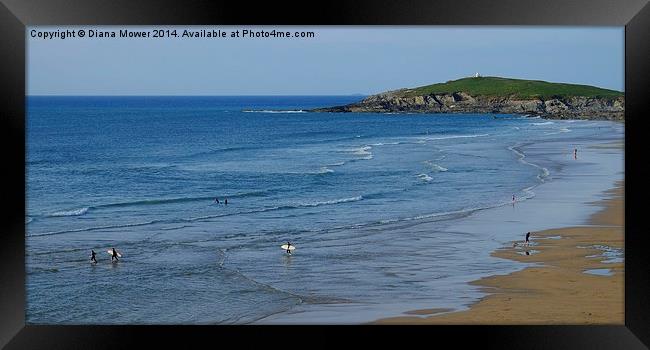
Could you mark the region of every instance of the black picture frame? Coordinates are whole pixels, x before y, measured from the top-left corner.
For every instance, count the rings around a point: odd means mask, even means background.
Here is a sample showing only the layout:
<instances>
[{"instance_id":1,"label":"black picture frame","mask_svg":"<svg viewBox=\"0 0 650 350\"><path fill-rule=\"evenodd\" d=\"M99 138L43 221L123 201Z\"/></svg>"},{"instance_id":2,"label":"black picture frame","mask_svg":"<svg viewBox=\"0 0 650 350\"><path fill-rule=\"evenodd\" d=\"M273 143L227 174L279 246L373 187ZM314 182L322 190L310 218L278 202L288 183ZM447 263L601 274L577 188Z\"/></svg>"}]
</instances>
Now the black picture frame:
<instances>
[{"instance_id":1,"label":"black picture frame","mask_svg":"<svg viewBox=\"0 0 650 350\"><path fill-rule=\"evenodd\" d=\"M650 7L647 0L610 1L604 0L509 0L487 1L456 0L436 1L332 1L313 3L295 3L227 1L140 1L2 0L0 7L0 84L3 92L0 96L1 135L4 142L2 198L5 203L0 238L1 263L0 268L0 346L9 349L47 348L52 349L133 347L139 342L184 348L226 345L226 338L244 343L255 341L280 345L282 337L310 337L312 344L339 346L349 342L340 338L341 332L366 342L390 346L403 346L420 341L442 344L444 339L455 347L469 344L505 348L643 349L650 343L650 291L649 254L644 253L643 202L649 176L644 163L644 116L650 88L650 74L647 67L650 56ZM26 25L168 25L247 25L504 25L625 26L625 221L625 325L609 326L526 326L295 326L291 329L279 326L47 326L25 325L25 159ZM302 343L303 339L286 341L287 345Z\"/></svg>"}]
</instances>

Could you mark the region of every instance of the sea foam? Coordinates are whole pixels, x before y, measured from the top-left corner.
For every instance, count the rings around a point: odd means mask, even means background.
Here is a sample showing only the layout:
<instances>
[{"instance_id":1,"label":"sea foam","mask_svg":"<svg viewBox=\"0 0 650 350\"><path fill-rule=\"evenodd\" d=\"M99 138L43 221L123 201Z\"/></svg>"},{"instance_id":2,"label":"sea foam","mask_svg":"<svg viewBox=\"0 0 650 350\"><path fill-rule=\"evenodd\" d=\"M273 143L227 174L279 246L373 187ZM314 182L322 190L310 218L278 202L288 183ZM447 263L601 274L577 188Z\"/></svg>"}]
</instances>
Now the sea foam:
<instances>
[{"instance_id":1,"label":"sea foam","mask_svg":"<svg viewBox=\"0 0 650 350\"><path fill-rule=\"evenodd\" d=\"M530 124L532 125L539 126L546 125L550 125L555 123L551 121L546 121L548 122L532 123Z\"/></svg>"},{"instance_id":2,"label":"sea foam","mask_svg":"<svg viewBox=\"0 0 650 350\"><path fill-rule=\"evenodd\" d=\"M292 113L306 113L306 111L302 110L244 110L241 112L248 113L269 113L273 114Z\"/></svg>"},{"instance_id":3,"label":"sea foam","mask_svg":"<svg viewBox=\"0 0 650 350\"><path fill-rule=\"evenodd\" d=\"M83 208L64 211L60 211L53 213L48 216L52 217L56 217L75 216L80 216L86 214L90 208L89 207L85 207Z\"/></svg>"}]
</instances>

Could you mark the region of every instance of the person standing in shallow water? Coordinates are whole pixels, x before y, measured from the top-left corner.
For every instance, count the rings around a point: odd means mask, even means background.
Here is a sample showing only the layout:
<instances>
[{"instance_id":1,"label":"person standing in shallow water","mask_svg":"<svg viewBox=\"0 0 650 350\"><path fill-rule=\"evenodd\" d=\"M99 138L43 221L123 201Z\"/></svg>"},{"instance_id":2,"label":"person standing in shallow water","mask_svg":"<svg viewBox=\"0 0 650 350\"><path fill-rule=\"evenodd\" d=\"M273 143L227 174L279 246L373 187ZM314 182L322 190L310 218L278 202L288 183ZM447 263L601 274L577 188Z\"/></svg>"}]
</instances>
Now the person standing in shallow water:
<instances>
[{"instance_id":1,"label":"person standing in shallow water","mask_svg":"<svg viewBox=\"0 0 650 350\"><path fill-rule=\"evenodd\" d=\"M224 201L224 204L227 205L228 203L227 197Z\"/></svg>"},{"instance_id":2,"label":"person standing in shallow water","mask_svg":"<svg viewBox=\"0 0 650 350\"><path fill-rule=\"evenodd\" d=\"M91 249L91 256L90 260L94 263L96 264L97 263L96 256L95 258L96 254L93 249L92 251Z\"/></svg>"},{"instance_id":3,"label":"person standing in shallow water","mask_svg":"<svg viewBox=\"0 0 650 350\"><path fill-rule=\"evenodd\" d=\"M530 232L527 232L525 239L525 245L528 246L529 246L530 241L529 243Z\"/></svg>"},{"instance_id":4,"label":"person standing in shallow water","mask_svg":"<svg viewBox=\"0 0 650 350\"><path fill-rule=\"evenodd\" d=\"M112 248L112 252L111 261L112 262L114 261L112 260L119 261L117 253L115 249L116 248Z\"/></svg>"},{"instance_id":5,"label":"person standing in shallow water","mask_svg":"<svg viewBox=\"0 0 650 350\"><path fill-rule=\"evenodd\" d=\"M575 148L574 151L574 159L577 159L577 148Z\"/></svg>"},{"instance_id":6,"label":"person standing in shallow water","mask_svg":"<svg viewBox=\"0 0 650 350\"><path fill-rule=\"evenodd\" d=\"M216 204L220 204L220 203L218 199L219 198L215 198L215 202Z\"/></svg>"}]
</instances>

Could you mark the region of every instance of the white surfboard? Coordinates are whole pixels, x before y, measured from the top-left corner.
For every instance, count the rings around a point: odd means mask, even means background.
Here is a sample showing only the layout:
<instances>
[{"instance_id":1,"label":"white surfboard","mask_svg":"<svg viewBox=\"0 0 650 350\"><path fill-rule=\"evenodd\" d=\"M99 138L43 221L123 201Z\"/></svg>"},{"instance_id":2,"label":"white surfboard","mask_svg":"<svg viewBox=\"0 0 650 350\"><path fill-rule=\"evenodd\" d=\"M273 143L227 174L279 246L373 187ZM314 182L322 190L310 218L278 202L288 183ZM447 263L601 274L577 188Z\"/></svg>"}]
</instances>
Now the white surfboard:
<instances>
[{"instance_id":1,"label":"white surfboard","mask_svg":"<svg viewBox=\"0 0 650 350\"><path fill-rule=\"evenodd\" d=\"M289 248L288 245L285 244L281 246L282 249L286 251L287 249L287 248L291 251L295 250L295 246L291 245Z\"/></svg>"},{"instance_id":2,"label":"white surfboard","mask_svg":"<svg viewBox=\"0 0 650 350\"><path fill-rule=\"evenodd\" d=\"M109 250L106 252L112 256L113 253L112 250ZM117 257L120 258L123 256L118 252L116 250L117 254Z\"/></svg>"}]
</instances>

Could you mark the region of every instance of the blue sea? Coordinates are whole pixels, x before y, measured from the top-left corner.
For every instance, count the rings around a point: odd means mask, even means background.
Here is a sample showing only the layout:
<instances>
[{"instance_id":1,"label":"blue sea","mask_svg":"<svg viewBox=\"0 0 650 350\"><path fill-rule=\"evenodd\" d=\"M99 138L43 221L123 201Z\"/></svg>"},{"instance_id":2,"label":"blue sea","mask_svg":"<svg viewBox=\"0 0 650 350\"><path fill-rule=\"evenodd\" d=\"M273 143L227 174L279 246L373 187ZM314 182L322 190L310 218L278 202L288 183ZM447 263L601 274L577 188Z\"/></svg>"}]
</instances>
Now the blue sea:
<instances>
[{"instance_id":1,"label":"blue sea","mask_svg":"<svg viewBox=\"0 0 650 350\"><path fill-rule=\"evenodd\" d=\"M624 124L615 122L547 120L517 115L488 115L309 113L307 109L360 101L361 96L133 97L32 97L28 98L26 170L27 320L28 324L113 324L358 323L402 314L410 310L435 307L463 310L486 294L468 282L488 275L505 274L524 268L527 264L491 257L489 253L532 230L581 224L598 209L593 203L623 177L623 150L609 145L624 142ZM107 250L114 246L123 256L118 263L111 263ZM289 240L297 249L289 256L279 247ZM97 265L89 263L90 250L97 252Z\"/></svg>"}]
</instances>

